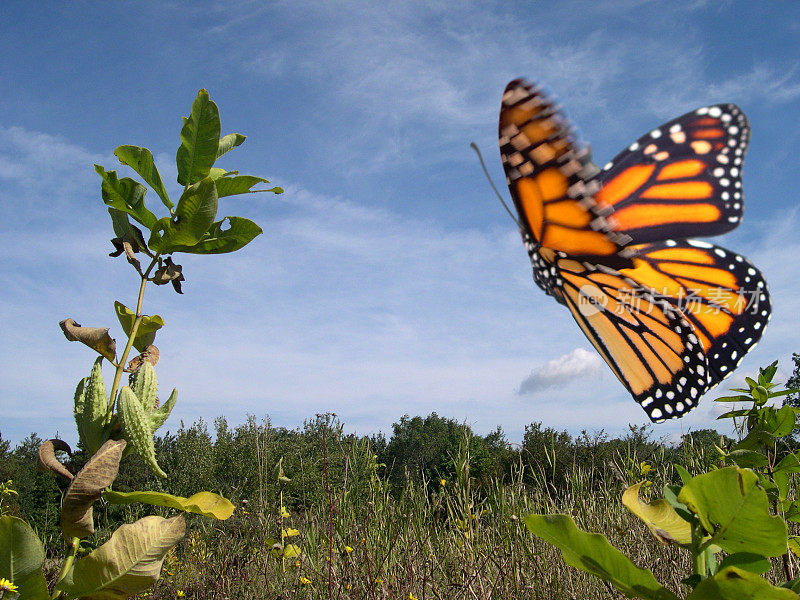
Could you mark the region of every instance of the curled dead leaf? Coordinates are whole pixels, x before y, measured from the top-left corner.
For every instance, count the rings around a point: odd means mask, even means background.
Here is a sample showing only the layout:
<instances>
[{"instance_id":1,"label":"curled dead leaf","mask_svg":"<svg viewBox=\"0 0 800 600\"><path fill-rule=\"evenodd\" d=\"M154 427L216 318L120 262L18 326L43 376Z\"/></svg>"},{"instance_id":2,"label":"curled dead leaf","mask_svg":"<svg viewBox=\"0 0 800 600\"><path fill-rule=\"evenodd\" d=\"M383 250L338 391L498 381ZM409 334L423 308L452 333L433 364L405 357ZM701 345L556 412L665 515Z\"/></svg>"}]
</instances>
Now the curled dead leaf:
<instances>
[{"instance_id":1,"label":"curled dead leaf","mask_svg":"<svg viewBox=\"0 0 800 600\"><path fill-rule=\"evenodd\" d=\"M60 322L59 324L66 338L70 341L78 341L88 346L112 362L116 355L116 347L115 340L108 335L109 328L83 327L72 319L68 318Z\"/></svg>"},{"instance_id":2,"label":"curled dead leaf","mask_svg":"<svg viewBox=\"0 0 800 600\"><path fill-rule=\"evenodd\" d=\"M94 532L92 506L94 502L100 498L103 489L109 486L116 479L122 454L126 444L126 440L107 440L97 452L75 476L67 489L62 503L61 516L61 528L66 539L74 537L84 538Z\"/></svg>"},{"instance_id":3,"label":"curled dead leaf","mask_svg":"<svg viewBox=\"0 0 800 600\"><path fill-rule=\"evenodd\" d=\"M55 451L63 451L70 455L72 454L70 446L64 441L56 438L47 440L41 444L38 450L38 465L40 470L52 472L71 481L74 476L55 456Z\"/></svg>"},{"instance_id":4,"label":"curled dead leaf","mask_svg":"<svg viewBox=\"0 0 800 600\"><path fill-rule=\"evenodd\" d=\"M141 275L141 268L140 261L135 257L135 253L140 251L138 243L126 237L124 238L115 238L111 240L116 250L108 255L112 257L118 257L124 252L127 260Z\"/></svg>"},{"instance_id":5,"label":"curled dead leaf","mask_svg":"<svg viewBox=\"0 0 800 600\"><path fill-rule=\"evenodd\" d=\"M135 372L145 361L154 366L159 362L159 351L156 346L151 344L145 347L141 354L131 359L125 369L125 372Z\"/></svg>"},{"instance_id":6,"label":"curled dead leaf","mask_svg":"<svg viewBox=\"0 0 800 600\"><path fill-rule=\"evenodd\" d=\"M157 285L164 285L171 282L176 292L182 294L180 282L185 281L182 271L182 266L174 263L171 257L167 257L163 265L158 268L151 279Z\"/></svg>"}]
</instances>

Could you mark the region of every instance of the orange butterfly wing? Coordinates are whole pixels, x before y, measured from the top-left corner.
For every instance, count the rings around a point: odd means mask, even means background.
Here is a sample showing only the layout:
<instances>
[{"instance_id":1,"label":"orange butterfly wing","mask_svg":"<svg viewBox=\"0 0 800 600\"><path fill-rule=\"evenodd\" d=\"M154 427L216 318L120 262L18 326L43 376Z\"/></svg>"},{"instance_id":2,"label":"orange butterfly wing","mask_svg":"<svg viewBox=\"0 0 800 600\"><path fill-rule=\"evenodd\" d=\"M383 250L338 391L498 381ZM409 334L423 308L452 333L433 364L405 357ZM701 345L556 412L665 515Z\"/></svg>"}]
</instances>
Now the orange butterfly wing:
<instances>
[{"instance_id":1,"label":"orange butterfly wing","mask_svg":"<svg viewBox=\"0 0 800 600\"><path fill-rule=\"evenodd\" d=\"M500 114L500 150L509 186L520 220L521 233L532 262L535 282L569 309L579 326L626 388L654 421L677 417L692 409L706 390L729 374L759 339L770 314L769 294L762 274L742 256L704 242L667 239L725 233L738 225L742 214L741 170L750 132L746 118L734 104L711 106L681 116L644 136L620 154L600 172L591 164L588 152L578 147L565 118L539 88L517 79L506 87Z\"/></svg>"},{"instance_id":2,"label":"orange butterfly wing","mask_svg":"<svg viewBox=\"0 0 800 600\"><path fill-rule=\"evenodd\" d=\"M518 213L523 221L524 232L530 235L532 243L579 257L598 257L608 264L630 265L629 254L623 247L631 241L628 236L615 233L606 219L611 210L597 203L592 196L600 189L597 183L587 183L596 172L596 167L590 163L588 151L578 148L566 120L549 99L537 88L521 80L510 82L503 96L499 125L499 142L508 185Z\"/></svg>"},{"instance_id":3,"label":"orange butterfly wing","mask_svg":"<svg viewBox=\"0 0 800 600\"><path fill-rule=\"evenodd\" d=\"M612 228L631 236L634 243L719 235L735 228L742 219L743 201L741 173L750 133L748 121L740 109L731 103L702 108L677 118L646 134L608 163L593 180L601 189L594 197L598 202L614 207Z\"/></svg>"},{"instance_id":4,"label":"orange butterfly wing","mask_svg":"<svg viewBox=\"0 0 800 600\"><path fill-rule=\"evenodd\" d=\"M693 326L694 333L707 357L711 385L718 383L733 371L745 355L760 339L771 313L771 305L766 281L760 271L743 256L721 247L704 242L689 240L669 241L639 246L634 269L623 269L620 273L638 281L679 309Z\"/></svg>"},{"instance_id":5,"label":"orange butterfly wing","mask_svg":"<svg viewBox=\"0 0 800 600\"><path fill-rule=\"evenodd\" d=\"M562 291L565 303L582 330L618 378L654 422L677 417L692 409L709 385L707 360L691 325L679 309L662 297L654 295L648 285L611 268L558 256L553 263L562 282Z\"/></svg>"}]
</instances>

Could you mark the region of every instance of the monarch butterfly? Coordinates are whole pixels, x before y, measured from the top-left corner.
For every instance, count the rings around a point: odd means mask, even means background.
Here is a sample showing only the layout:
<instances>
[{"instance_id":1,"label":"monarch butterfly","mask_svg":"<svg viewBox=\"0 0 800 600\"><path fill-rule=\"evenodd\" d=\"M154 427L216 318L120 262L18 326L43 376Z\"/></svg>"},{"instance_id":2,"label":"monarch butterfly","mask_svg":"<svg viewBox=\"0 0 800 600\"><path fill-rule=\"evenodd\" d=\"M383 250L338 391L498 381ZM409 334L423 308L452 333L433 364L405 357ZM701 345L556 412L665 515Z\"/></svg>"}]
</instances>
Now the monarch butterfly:
<instances>
[{"instance_id":1,"label":"monarch butterfly","mask_svg":"<svg viewBox=\"0 0 800 600\"><path fill-rule=\"evenodd\" d=\"M592 164L589 150L579 145L564 115L540 88L522 80L513 80L503 93L499 124L500 151L522 238L531 260L534 280L546 293L567 306L578 325L621 382L654 422L679 417L693 409L706 391L731 373L760 337L771 313L767 286L762 275L745 257L721 247L689 238L718 235L736 228L743 215L741 172L750 133L748 121L737 105L725 104L704 107L674 119L642 136L601 169Z\"/></svg>"}]
</instances>

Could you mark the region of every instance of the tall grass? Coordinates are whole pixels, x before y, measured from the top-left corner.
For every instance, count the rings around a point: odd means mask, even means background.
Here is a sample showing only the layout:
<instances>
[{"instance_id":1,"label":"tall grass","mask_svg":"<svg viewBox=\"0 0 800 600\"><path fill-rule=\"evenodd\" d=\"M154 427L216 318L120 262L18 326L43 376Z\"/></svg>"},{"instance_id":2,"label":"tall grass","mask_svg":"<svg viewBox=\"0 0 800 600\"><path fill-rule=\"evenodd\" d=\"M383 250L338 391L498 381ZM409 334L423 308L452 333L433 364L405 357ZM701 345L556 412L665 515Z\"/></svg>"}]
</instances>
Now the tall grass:
<instances>
[{"instance_id":1,"label":"tall grass","mask_svg":"<svg viewBox=\"0 0 800 600\"><path fill-rule=\"evenodd\" d=\"M569 513L581 528L605 534L612 543L640 565L651 568L658 579L677 592L690 566L686 556L659 545L646 529L619 502L624 487L640 475L642 462L630 446L608 463L583 466L575 464L561 475L565 485L555 486L549 467L543 466L536 472L526 472L522 460L507 481L494 479L477 489L470 473L470 436L466 434L458 451L451 458L456 476L452 480L420 481L409 473L398 494L381 475L370 441L332 435L324 440L322 478L326 477L327 444L338 444L345 474L337 482L322 481L325 492L320 500L282 517L280 492L244 503L228 522L213 524L197 519L187 541L165 562L165 576L148 597L159 599L175 598L180 590L186 597L199 599L352 598L469 599L473 598L594 599L619 597L597 580L563 564L559 552L535 538L525 528L521 518L530 513ZM300 535L285 540L300 547L302 555L289 559L276 558L272 545L281 538L281 529L297 529ZM646 473L657 490L673 475L664 461ZM275 473L262 470L268 461L260 461L259 482L275 478ZM259 457L269 450L261 448Z\"/></svg>"}]
</instances>

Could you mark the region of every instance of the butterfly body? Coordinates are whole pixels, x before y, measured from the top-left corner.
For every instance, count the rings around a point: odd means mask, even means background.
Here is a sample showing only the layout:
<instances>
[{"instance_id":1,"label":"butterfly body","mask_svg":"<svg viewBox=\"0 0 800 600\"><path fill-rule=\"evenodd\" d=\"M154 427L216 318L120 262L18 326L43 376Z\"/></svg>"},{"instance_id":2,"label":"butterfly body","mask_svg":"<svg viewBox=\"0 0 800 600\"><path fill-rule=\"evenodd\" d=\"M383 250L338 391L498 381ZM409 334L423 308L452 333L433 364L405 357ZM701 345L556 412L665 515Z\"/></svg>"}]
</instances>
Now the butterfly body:
<instances>
[{"instance_id":1,"label":"butterfly body","mask_svg":"<svg viewBox=\"0 0 800 600\"><path fill-rule=\"evenodd\" d=\"M518 215L521 234L533 266L533 277L538 286L568 308L586 336L653 422L680 416L695 407L701 395L730 373L760 337L771 311L766 284L759 271L742 256L722 248L688 238L722 234L736 227L742 216L741 168L749 137L748 121L734 104L705 107L671 121L641 137L600 170L592 162L587 148L579 146L565 117L541 90L519 79L507 85L500 114L499 145L509 187Z\"/></svg>"}]
</instances>

